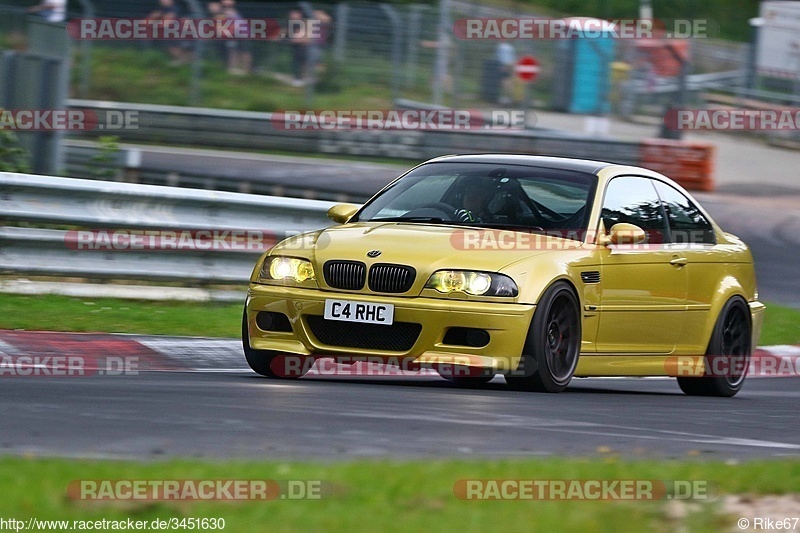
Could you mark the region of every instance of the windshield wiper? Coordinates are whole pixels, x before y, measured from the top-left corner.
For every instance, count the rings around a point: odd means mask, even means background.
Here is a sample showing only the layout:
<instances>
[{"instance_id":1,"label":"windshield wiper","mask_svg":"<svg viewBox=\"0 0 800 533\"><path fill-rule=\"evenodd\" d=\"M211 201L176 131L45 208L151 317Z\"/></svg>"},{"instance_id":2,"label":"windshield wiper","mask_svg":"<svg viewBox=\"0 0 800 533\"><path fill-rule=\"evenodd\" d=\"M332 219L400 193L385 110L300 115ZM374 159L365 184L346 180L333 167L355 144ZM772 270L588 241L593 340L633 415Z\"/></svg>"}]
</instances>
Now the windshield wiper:
<instances>
[{"instance_id":1,"label":"windshield wiper","mask_svg":"<svg viewBox=\"0 0 800 533\"><path fill-rule=\"evenodd\" d=\"M476 223L468 225L477 229L504 229L514 231L523 231L539 233L545 232L545 230L538 226L532 226L498 223Z\"/></svg>"},{"instance_id":2,"label":"windshield wiper","mask_svg":"<svg viewBox=\"0 0 800 533\"><path fill-rule=\"evenodd\" d=\"M440 223L449 222L439 217L419 217L397 217L377 218L371 219L365 222L433 222Z\"/></svg>"}]
</instances>

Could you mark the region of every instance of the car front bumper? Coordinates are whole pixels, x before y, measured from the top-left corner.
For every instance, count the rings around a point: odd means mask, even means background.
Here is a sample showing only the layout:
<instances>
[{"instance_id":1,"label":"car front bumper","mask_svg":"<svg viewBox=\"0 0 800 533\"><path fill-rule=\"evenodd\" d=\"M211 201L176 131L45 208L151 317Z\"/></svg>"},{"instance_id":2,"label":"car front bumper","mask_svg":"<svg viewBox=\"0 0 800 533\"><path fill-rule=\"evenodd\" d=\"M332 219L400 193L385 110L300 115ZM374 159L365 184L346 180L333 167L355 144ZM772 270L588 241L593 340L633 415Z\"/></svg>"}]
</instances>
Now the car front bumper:
<instances>
[{"instance_id":1,"label":"car front bumper","mask_svg":"<svg viewBox=\"0 0 800 533\"><path fill-rule=\"evenodd\" d=\"M330 292L314 289L251 284L247 295L246 316L251 348L259 350L266 350L306 356L329 357L342 360L368 357L370 361L381 360L427 365L456 365L490 368L498 372L510 371L517 368L534 311L535 305L471 301L460 299L445 299ZM402 351L389 351L324 344L314 333L308 319L309 315L323 317L325 302L328 298L395 305L394 323L421 324L421 331L409 350ZM489 342L481 348L443 343L445 334L450 327L477 328L489 333ZM263 331L256 323L256 315L261 311L281 313L287 316L291 325L292 332ZM372 331L378 328L389 328L393 326L375 326Z\"/></svg>"}]
</instances>

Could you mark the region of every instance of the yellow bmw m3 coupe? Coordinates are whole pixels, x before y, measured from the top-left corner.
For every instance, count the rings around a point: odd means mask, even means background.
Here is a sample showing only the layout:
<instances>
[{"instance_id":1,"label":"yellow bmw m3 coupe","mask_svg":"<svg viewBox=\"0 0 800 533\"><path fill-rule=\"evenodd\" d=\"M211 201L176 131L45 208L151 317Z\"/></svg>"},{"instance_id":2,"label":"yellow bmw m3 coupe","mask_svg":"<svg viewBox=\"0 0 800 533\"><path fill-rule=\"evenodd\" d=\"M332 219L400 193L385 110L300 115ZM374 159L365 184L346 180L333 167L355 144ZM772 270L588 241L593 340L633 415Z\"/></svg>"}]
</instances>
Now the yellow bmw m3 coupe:
<instances>
[{"instance_id":1,"label":"yellow bmw m3 coupe","mask_svg":"<svg viewBox=\"0 0 800 533\"><path fill-rule=\"evenodd\" d=\"M434 368L445 378L464 384L484 382L501 373L512 388L559 393L576 377L609 376L674 376L685 394L733 396L742 386L762 326L764 306L758 300L752 255L742 240L722 230L690 194L666 176L643 168L575 159L513 155L443 156L423 163L393 181L362 206L338 204L327 213L337 225L286 239L261 256L252 273L243 319L243 348L251 369L267 377L295 378L304 374L312 361L323 357L350 363L362 359L403 365L407 369Z\"/></svg>"}]
</instances>

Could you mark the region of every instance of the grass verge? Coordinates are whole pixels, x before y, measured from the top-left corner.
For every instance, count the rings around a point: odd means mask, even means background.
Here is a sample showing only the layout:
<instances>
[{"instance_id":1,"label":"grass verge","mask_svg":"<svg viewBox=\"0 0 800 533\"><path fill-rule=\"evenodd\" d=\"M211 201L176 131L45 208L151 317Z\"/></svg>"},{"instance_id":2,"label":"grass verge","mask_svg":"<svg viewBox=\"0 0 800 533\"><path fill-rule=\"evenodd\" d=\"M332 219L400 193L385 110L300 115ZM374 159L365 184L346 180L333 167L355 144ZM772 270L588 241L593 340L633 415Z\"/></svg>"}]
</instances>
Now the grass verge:
<instances>
[{"instance_id":1,"label":"grass verge","mask_svg":"<svg viewBox=\"0 0 800 533\"><path fill-rule=\"evenodd\" d=\"M785 307L775 304L767 304L764 328L760 337L759 344L764 346L782 344L800 344L800 311L792 308Z\"/></svg>"},{"instance_id":2,"label":"grass verge","mask_svg":"<svg viewBox=\"0 0 800 533\"><path fill-rule=\"evenodd\" d=\"M32 296L0 294L0 329L130 333L219 337L238 337L240 333L243 298L241 303L158 302L109 299L84 299L52 295ZM765 323L759 344L763 346L779 344L800 344L800 311L774 304L767 304Z\"/></svg>"},{"instance_id":3,"label":"grass verge","mask_svg":"<svg viewBox=\"0 0 800 533\"><path fill-rule=\"evenodd\" d=\"M436 531L671 531L675 530L714 531L735 529L736 516L723 515L719 499L704 500L685 507L685 512L674 512L675 501L467 501L456 498L453 488L456 481L472 479L623 480L676 480L705 481L714 494L783 494L800 492L800 461L762 461L731 465L711 462L623 461L610 457L604 460L590 460L553 458L518 461L374 462L320 464L316 463L171 461L152 463L11 458L0 458L0 516L22 520L29 518L72 520L144 520L180 518L225 518L227 531L400 531L413 530ZM71 500L67 495L67 486L73 480L188 480L248 479L322 481L336 488L320 500L288 500L233 502L95 502Z\"/></svg>"},{"instance_id":4,"label":"grass verge","mask_svg":"<svg viewBox=\"0 0 800 533\"><path fill-rule=\"evenodd\" d=\"M223 337L236 337L240 335L242 310L245 296L243 291L241 303L188 302L164 301L143 301L97 298L85 299L52 295L35 296L0 294L0 329L12 329L81 332L103 332L190 336Z\"/></svg>"},{"instance_id":5,"label":"grass verge","mask_svg":"<svg viewBox=\"0 0 800 533\"><path fill-rule=\"evenodd\" d=\"M0 329L23 329L27 330L132 333L155 335L192 335L208 337L238 337L241 325L243 303L197 302L158 302L127 300L118 300L111 298L76 298L52 295L32 296L1 294L0 299ZM759 345L766 346L777 344L800 344L800 310L768 303Z\"/></svg>"}]
</instances>

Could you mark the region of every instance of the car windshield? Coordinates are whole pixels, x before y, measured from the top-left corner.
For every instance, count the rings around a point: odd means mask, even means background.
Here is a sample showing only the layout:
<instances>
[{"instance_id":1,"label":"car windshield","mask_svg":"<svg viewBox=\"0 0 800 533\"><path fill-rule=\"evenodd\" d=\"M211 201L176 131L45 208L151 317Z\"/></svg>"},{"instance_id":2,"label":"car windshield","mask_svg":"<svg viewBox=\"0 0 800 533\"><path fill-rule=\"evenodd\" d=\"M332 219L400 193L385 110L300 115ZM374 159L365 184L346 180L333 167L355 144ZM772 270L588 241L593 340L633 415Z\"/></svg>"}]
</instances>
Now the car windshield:
<instances>
[{"instance_id":1,"label":"car windshield","mask_svg":"<svg viewBox=\"0 0 800 533\"><path fill-rule=\"evenodd\" d=\"M424 165L410 172L365 205L353 220L364 222L403 222L463 225L486 228L511 228L519 230L572 232L586 231L589 211L586 207L596 184L596 177L589 173L523 165L462 162L438 162Z\"/></svg>"}]
</instances>

